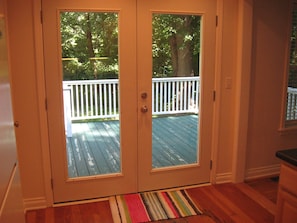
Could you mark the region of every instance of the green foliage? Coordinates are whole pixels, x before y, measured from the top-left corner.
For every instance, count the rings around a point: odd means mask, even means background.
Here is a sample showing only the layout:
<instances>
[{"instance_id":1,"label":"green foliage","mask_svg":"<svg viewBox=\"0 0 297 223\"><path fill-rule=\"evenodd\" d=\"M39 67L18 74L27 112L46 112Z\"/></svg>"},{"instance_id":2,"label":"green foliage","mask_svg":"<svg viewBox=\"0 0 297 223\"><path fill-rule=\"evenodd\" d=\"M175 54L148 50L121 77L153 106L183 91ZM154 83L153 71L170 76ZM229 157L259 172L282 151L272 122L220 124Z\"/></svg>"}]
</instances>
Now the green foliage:
<instances>
[{"instance_id":1,"label":"green foliage","mask_svg":"<svg viewBox=\"0 0 297 223\"><path fill-rule=\"evenodd\" d=\"M72 80L117 78L119 70L118 65L118 14L111 12L62 12L60 15L62 56L64 80ZM200 16L184 15L158 14L154 14L152 22L153 36L152 54L153 58L153 76L157 77L178 76L189 76L192 70L195 74L199 73L200 34Z\"/></svg>"},{"instance_id":2,"label":"green foliage","mask_svg":"<svg viewBox=\"0 0 297 223\"><path fill-rule=\"evenodd\" d=\"M112 78L117 77L118 71L118 17L117 13L105 13L83 12L64 12L60 14L61 22L61 34L63 65L64 80L99 79L103 77Z\"/></svg>"},{"instance_id":3,"label":"green foliage","mask_svg":"<svg viewBox=\"0 0 297 223\"><path fill-rule=\"evenodd\" d=\"M180 76L178 73L178 67L185 66L192 66L186 70L192 71L197 74L199 73L198 61L200 50L200 16L189 15L159 14L154 14L152 23L153 27L153 44L152 48L153 60L153 72L154 76ZM187 50L191 54L186 57L186 56L182 59L178 58L184 56L180 53ZM185 76L187 76L191 73L189 73ZM184 61L189 60L191 61Z\"/></svg>"}]
</instances>

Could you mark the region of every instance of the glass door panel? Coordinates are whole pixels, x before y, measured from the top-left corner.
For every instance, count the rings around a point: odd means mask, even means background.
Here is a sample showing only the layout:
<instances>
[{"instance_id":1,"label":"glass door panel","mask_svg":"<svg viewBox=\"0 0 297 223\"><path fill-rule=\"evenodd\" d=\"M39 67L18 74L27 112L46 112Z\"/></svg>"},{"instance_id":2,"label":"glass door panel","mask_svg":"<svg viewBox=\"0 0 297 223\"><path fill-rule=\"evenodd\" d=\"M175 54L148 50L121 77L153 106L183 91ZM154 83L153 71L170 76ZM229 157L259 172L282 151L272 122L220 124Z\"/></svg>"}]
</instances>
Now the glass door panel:
<instances>
[{"instance_id":1,"label":"glass door panel","mask_svg":"<svg viewBox=\"0 0 297 223\"><path fill-rule=\"evenodd\" d=\"M153 63L152 78L152 159L152 168L173 167L199 163L198 154L198 144L197 140L198 134L198 119L200 87L200 65L200 26L201 16L194 15L170 14L153 13L152 18L152 59Z\"/></svg>"},{"instance_id":2,"label":"glass door panel","mask_svg":"<svg viewBox=\"0 0 297 223\"><path fill-rule=\"evenodd\" d=\"M137 102L135 96L137 92L136 73L136 0L92 1L42 0L45 80L46 86L49 141L53 192L53 198L55 203L78 200L135 192L137 191L137 150L137 118Z\"/></svg>"},{"instance_id":3,"label":"glass door panel","mask_svg":"<svg viewBox=\"0 0 297 223\"><path fill-rule=\"evenodd\" d=\"M121 172L120 141L119 130L120 126L119 117L118 82L119 84L118 45L118 13L112 12L88 12L66 11L60 13L60 27L62 52L63 84L64 114L67 152L68 170L68 176L71 178L116 173Z\"/></svg>"},{"instance_id":4,"label":"glass door panel","mask_svg":"<svg viewBox=\"0 0 297 223\"><path fill-rule=\"evenodd\" d=\"M139 113L138 118L138 189L142 191L189 185L210 181L210 164L212 141L213 92L214 88L216 29L215 23L216 15L216 0L186 0L182 1L174 0L166 0L162 1L154 0L147 1L139 0L137 4L137 60L138 98Z\"/></svg>"}]
</instances>

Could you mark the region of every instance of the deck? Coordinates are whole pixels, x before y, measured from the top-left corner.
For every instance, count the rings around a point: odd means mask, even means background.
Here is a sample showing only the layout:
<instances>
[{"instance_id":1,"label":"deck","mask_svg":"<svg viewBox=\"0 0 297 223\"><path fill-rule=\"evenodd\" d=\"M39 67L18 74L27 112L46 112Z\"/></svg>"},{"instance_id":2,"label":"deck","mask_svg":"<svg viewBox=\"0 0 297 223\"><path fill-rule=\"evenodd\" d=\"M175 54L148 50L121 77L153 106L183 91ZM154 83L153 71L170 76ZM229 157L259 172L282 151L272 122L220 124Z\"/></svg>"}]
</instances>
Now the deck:
<instances>
[{"instance_id":1,"label":"deck","mask_svg":"<svg viewBox=\"0 0 297 223\"><path fill-rule=\"evenodd\" d=\"M72 137L66 137L67 146L68 170L70 178L83 176L87 176L120 172L120 148L119 121L114 120L110 121L102 121L92 122L72 123ZM153 118L153 158L152 160L154 168L187 164L193 163L197 163L197 137L198 115L176 115Z\"/></svg>"}]
</instances>

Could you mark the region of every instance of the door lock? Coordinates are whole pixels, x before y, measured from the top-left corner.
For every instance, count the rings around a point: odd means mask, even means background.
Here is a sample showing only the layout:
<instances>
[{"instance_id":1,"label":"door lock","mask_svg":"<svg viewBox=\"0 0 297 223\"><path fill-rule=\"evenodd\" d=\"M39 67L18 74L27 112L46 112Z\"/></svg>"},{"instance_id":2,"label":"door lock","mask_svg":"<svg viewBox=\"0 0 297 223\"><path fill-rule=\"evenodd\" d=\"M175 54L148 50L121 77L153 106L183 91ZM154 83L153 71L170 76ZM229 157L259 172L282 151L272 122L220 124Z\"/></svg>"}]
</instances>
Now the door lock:
<instances>
[{"instance_id":1,"label":"door lock","mask_svg":"<svg viewBox=\"0 0 297 223\"><path fill-rule=\"evenodd\" d=\"M148 112L148 107L145 105L144 104L141 108L141 112L144 113Z\"/></svg>"},{"instance_id":2,"label":"door lock","mask_svg":"<svg viewBox=\"0 0 297 223\"><path fill-rule=\"evenodd\" d=\"M141 93L141 97L142 99L146 99L147 98L147 94L148 93L145 92Z\"/></svg>"}]
</instances>

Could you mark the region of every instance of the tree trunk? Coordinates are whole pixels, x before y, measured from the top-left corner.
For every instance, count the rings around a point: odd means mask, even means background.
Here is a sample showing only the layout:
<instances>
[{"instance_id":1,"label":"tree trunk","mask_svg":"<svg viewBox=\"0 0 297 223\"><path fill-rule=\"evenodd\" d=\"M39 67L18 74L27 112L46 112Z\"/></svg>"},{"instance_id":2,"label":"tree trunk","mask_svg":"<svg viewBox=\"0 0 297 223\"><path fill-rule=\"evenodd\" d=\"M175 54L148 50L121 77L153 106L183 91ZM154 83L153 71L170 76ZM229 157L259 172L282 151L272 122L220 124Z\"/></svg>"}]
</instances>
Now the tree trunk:
<instances>
[{"instance_id":1,"label":"tree trunk","mask_svg":"<svg viewBox=\"0 0 297 223\"><path fill-rule=\"evenodd\" d=\"M191 27L191 18L188 16L181 16L182 21L181 23L177 23L175 24L176 34L175 34L170 38L171 56L174 76L180 76L178 77L187 76L191 76L193 70L192 63L192 48L190 42L190 40L186 40L186 36L192 34Z\"/></svg>"},{"instance_id":2,"label":"tree trunk","mask_svg":"<svg viewBox=\"0 0 297 223\"><path fill-rule=\"evenodd\" d=\"M91 14L87 13L87 28L86 33L87 45L88 55L90 59L90 67L91 67L93 71L94 79L97 79L97 73L95 67L95 61L94 57L95 57L94 49L92 39L92 25L90 19L90 15Z\"/></svg>"},{"instance_id":3,"label":"tree trunk","mask_svg":"<svg viewBox=\"0 0 297 223\"><path fill-rule=\"evenodd\" d=\"M177 76L178 72L177 73L178 69L178 52L176 40L176 36L174 35L172 36L171 36L169 40L171 51L171 58L173 70L173 76Z\"/></svg>"}]
</instances>

